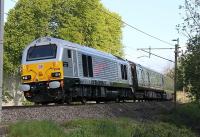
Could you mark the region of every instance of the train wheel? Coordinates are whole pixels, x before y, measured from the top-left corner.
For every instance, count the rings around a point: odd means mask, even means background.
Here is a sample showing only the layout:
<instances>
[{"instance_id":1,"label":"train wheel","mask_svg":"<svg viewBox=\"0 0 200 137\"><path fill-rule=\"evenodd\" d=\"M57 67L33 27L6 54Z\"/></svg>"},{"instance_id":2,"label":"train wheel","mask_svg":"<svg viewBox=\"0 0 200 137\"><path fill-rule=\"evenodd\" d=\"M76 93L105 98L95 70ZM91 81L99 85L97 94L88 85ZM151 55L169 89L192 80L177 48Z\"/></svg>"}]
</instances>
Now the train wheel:
<instances>
[{"instance_id":1,"label":"train wheel","mask_svg":"<svg viewBox=\"0 0 200 137\"><path fill-rule=\"evenodd\" d=\"M64 101L63 100L60 100L55 103L59 105L64 104Z\"/></svg>"},{"instance_id":2,"label":"train wheel","mask_svg":"<svg viewBox=\"0 0 200 137\"><path fill-rule=\"evenodd\" d=\"M37 106L41 103L35 102L34 101L34 105Z\"/></svg>"},{"instance_id":3,"label":"train wheel","mask_svg":"<svg viewBox=\"0 0 200 137\"><path fill-rule=\"evenodd\" d=\"M116 103L120 103L120 98L118 96L115 100Z\"/></svg>"},{"instance_id":4,"label":"train wheel","mask_svg":"<svg viewBox=\"0 0 200 137\"><path fill-rule=\"evenodd\" d=\"M72 103L72 99L73 98L69 97L66 99L66 103L70 105Z\"/></svg>"},{"instance_id":5,"label":"train wheel","mask_svg":"<svg viewBox=\"0 0 200 137\"><path fill-rule=\"evenodd\" d=\"M41 102L42 106L47 106L48 104L48 102L42 102L42 104Z\"/></svg>"},{"instance_id":6,"label":"train wheel","mask_svg":"<svg viewBox=\"0 0 200 137\"><path fill-rule=\"evenodd\" d=\"M96 104L100 104L100 101L98 100L96 100Z\"/></svg>"}]
</instances>

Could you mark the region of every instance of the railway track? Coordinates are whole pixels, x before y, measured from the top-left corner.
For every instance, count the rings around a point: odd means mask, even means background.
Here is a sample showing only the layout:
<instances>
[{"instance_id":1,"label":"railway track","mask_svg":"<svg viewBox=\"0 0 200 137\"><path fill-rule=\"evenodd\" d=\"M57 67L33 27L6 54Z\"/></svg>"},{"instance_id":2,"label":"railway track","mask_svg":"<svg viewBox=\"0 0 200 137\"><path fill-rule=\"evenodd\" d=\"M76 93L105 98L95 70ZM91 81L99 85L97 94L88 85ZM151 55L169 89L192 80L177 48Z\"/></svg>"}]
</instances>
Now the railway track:
<instances>
[{"instance_id":1,"label":"railway track","mask_svg":"<svg viewBox=\"0 0 200 137\"><path fill-rule=\"evenodd\" d=\"M105 103L101 103L97 104L93 102L88 102L90 103L83 104L79 103L65 104L55 104L41 105L35 105L21 106L3 106L2 108L3 110L10 109L17 109L32 108L36 108L51 107L60 107L63 106L61 107L66 106L78 106L85 105L83 106L88 105L97 105L106 104L110 104L114 102ZM130 102L125 102L128 103L132 103Z\"/></svg>"},{"instance_id":2,"label":"railway track","mask_svg":"<svg viewBox=\"0 0 200 137\"><path fill-rule=\"evenodd\" d=\"M85 104L79 103L80 102L75 102L71 104L56 104L52 103L47 105L35 105L19 106L2 106L3 111L4 110L9 109L17 109L32 108L36 108L51 107L59 107L63 106L61 107L67 106L65 107L70 106L80 106L84 105L82 106L89 105L99 105L108 104L112 104L116 103L116 104L131 103L141 103L143 102L135 101L137 102L129 101L121 102L117 103L113 101L98 103L99 104L94 103L96 102L90 101ZM157 101L150 101L153 102L159 102Z\"/></svg>"},{"instance_id":3,"label":"railway track","mask_svg":"<svg viewBox=\"0 0 200 137\"><path fill-rule=\"evenodd\" d=\"M35 105L21 106L3 106L2 108L3 110L10 109L18 109L31 108L38 108L49 107L53 107L66 106L73 106L82 105L80 104L72 104L68 105L64 104L60 105L55 104L57 105L53 104L49 104L51 105Z\"/></svg>"},{"instance_id":4,"label":"railway track","mask_svg":"<svg viewBox=\"0 0 200 137\"><path fill-rule=\"evenodd\" d=\"M45 105L47 106L41 105L42 106L38 105L31 105L29 106L4 106L3 105L2 110L15 109L20 109L29 108L33 108L46 107L51 107L62 106L60 105Z\"/></svg>"},{"instance_id":5,"label":"railway track","mask_svg":"<svg viewBox=\"0 0 200 137\"><path fill-rule=\"evenodd\" d=\"M127 117L141 120L142 119L154 119L155 116L166 111L166 112L170 111L173 107L173 103L171 102L157 102L154 101L150 102L140 102L132 103L134 102L116 103L112 102L106 103L102 103L98 104L94 103L88 103L84 105L79 104L63 105L50 105L44 106L40 105L34 106L4 106L2 110L2 121L6 123L28 120L47 120L61 122L67 121L75 119L80 119L84 118L88 119L95 118L108 118Z\"/></svg>"},{"instance_id":6,"label":"railway track","mask_svg":"<svg viewBox=\"0 0 200 137\"><path fill-rule=\"evenodd\" d=\"M68 104L56 105L58 104L54 105L56 104L51 104L49 105L36 105L22 106L3 106L2 108L3 110L14 109L18 109L33 108L38 108L53 107L57 107L72 106L79 106L84 104ZM89 103L91 104L85 104L86 105L95 105L93 104Z\"/></svg>"}]
</instances>

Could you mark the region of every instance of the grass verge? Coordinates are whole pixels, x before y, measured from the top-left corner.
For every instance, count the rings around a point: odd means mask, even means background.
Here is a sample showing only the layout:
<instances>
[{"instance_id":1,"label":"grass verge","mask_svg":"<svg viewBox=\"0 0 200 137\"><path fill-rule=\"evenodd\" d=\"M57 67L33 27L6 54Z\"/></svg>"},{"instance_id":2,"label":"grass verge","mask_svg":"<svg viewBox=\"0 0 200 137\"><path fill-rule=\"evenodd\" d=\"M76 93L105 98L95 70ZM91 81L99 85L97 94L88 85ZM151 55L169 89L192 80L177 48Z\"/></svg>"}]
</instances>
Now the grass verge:
<instances>
[{"instance_id":1,"label":"grass verge","mask_svg":"<svg viewBox=\"0 0 200 137\"><path fill-rule=\"evenodd\" d=\"M19 122L10 126L9 129L10 133L9 131L8 137L195 137L195 135L191 130L184 128L180 128L172 124L164 123L160 122L152 123L143 123L143 124L133 121L132 120L123 118L124 119L107 119L79 120L75 120L64 123L66 124L58 125L52 122L46 121L39 121L23 122Z\"/></svg>"},{"instance_id":2,"label":"grass verge","mask_svg":"<svg viewBox=\"0 0 200 137\"><path fill-rule=\"evenodd\" d=\"M47 121L30 121L28 122L18 122L9 126L8 132L8 137L65 137L65 135L61 126L58 125L53 122Z\"/></svg>"}]
</instances>

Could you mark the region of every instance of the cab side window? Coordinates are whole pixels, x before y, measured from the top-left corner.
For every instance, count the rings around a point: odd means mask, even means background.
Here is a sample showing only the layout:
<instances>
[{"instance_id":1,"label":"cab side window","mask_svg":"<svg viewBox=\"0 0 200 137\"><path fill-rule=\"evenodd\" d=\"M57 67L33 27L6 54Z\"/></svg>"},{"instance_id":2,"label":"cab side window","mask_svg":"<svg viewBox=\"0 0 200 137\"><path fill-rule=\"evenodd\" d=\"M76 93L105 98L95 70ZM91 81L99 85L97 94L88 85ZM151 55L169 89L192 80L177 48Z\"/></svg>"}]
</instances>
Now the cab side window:
<instances>
[{"instance_id":1,"label":"cab side window","mask_svg":"<svg viewBox=\"0 0 200 137\"><path fill-rule=\"evenodd\" d=\"M68 56L68 58L71 58L71 50L67 50Z\"/></svg>"}]
</instances>

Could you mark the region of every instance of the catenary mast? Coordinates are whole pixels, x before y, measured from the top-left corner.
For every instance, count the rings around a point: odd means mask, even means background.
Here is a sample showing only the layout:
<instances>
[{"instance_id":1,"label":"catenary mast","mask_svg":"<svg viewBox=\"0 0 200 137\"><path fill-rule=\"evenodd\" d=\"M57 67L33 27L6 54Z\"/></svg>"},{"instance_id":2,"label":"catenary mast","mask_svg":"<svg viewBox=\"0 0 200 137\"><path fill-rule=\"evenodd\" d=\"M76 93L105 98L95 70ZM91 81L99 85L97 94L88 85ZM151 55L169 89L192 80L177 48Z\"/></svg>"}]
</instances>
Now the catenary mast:
<instances>
[{"instance_id":1,"label":"catenary mast","mask_svg":"<svg viewBox=\"0 0 200 137\"><path fill-rule=\"evenodd\" d=\"M4 0L0 0L0 123L2 119L2 95L3 79L3 39L4 23Z\"/></svg>"}]
</instances>

